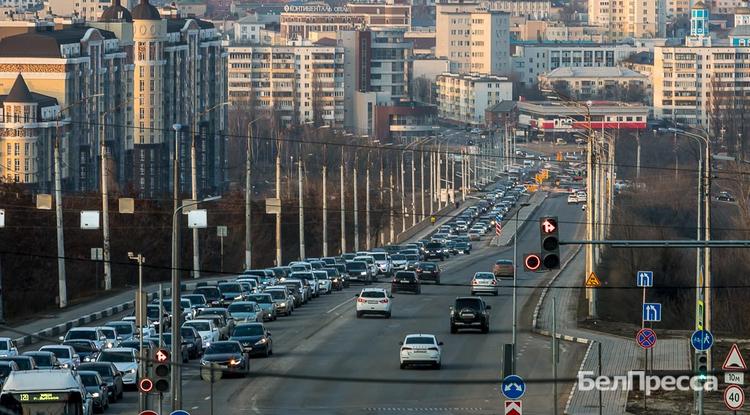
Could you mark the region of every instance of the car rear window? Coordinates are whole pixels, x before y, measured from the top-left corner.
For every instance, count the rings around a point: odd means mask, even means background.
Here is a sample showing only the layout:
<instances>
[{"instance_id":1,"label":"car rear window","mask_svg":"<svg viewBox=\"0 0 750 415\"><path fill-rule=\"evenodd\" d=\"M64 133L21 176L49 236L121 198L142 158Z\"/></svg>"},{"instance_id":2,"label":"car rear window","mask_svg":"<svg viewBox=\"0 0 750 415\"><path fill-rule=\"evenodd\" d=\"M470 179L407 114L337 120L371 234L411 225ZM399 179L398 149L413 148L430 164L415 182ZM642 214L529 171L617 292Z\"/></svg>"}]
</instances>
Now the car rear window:
<instances>
[{"instance_id":1,"label":"car rear window","mask_svg":"<svg viewBox=\"0 0 750 415\"><path fill-rule=\"evenodd\" d=\"M361 297L364 298L384 298L386 297L385 292L381 291L365 291L361 293Z\"/></svg>"},{"instance_id":2,"label":"car rear window","mask_svg":"<svg viewBox=\"0 0 750 415\"><path fill-rule=\"evenodd\" d=\"M475 276L476 279L494 279L494 274L490 273L477 273Z\"/></svg>"},{"instance_id":3,"label":"car rear window","mask_svg":"<svg viewBox=\"0 0 750 415\"><path fill-rule=\"evenodd\" d=\"M353 262L348 264L347 265L347 269L350 270L359 271L368 269L367 268L366 263L360 262Z\"/></svg>"},{"instance_id":4,"label":"car rear window","mask_svg":"<svg viewBox=\"0 0 750 415\"><path fill-rule=\"evenodd\" d=\"M479 309L481 303L479 299L472 299L467 298L463 299L457 299L455 303L455 308L458 310L465 308Z\"/></svg>"},{"instance_id":5,"label":"car rear window","mask_svg":"<svg viewBox=\"0 0 750 415\"><path fill-rule=\"evenodd\" d=\"M428 337L411 337L406 339L405 344L426 344L433 345L435 344L433 339Z\"/></svg>"},{"instance_id":6,"label":"car rear window","mask_svg":"<svg viewBox=\"0 0 750 415\"><path fill-rule=\"evenodd\" d=\"M397 272L395 276L395 279L408 280L414 280L415 278L415 274L411 272Z\"/></svg>"}]
</instances>

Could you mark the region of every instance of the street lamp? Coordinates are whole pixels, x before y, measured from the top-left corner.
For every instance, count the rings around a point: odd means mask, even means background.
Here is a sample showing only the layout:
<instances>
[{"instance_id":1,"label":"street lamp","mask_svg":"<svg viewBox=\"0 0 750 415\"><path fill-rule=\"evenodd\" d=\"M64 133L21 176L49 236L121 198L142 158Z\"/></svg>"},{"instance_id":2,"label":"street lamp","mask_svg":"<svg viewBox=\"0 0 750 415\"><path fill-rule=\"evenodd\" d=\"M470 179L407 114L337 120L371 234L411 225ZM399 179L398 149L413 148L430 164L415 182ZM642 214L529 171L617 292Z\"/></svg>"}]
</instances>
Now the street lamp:
<instances>
[{"instance_id":1,"label":"street lamp","mask_svg":"<svg viewBox=\"0 0 750 415\"><path fill-rule=\"evenodd\" d=\"M140 253L136 255L132 252L128 252L128 258L137 262L138 264L138 287L135 304L136 306L136 316L140 316L140 321L136 319L137 326L140 333L139 338L139 346L138 379L143 379L145 376L145 372L144 368L145 364L145 351L143 345L144 337L143 326L144 328L143 320L145 316L143 313L144 308L143 299L142 265L146 260L144 256ZM146 394L142 393L139 393L139 411L145 410L145 400Z\"/></svg>"},{"instance_id":2,"label":"street lamp","mask_svg":"<svg viewBox=\"0 0 750 415\"><path fill-rule=\"evenodd\" d=\"M512 301L512 315L513 319L512 330L513 357L512 364L513 373L516 373L517 329L517 277L518 273L517 248L517 242L519 234L518 217L522 209L531 205L528 203L522 203L519 207L515 214L514 220L515 222L513 252L513 265L514 269L513 278Z\"/></svg>"},{"instance_id":3,"label":"street lamp","mask_svg":"<svg viewBox=\"0 0 750 415\"><path fill-rule=\"evenodd\" d=\"M181 315L180 292L181 288L180 283L179 262L178 255L179 250L177 238L178 222L178 213L187 207L198 205L199 203L215 201L221 199L221 196L212 196L203 199L182 204L174 209L172 219L172 273L171 277L172 319L172 326L171 351L177 351L171 354L171 360L172 368L171 372L172 402L172 407L174 411L180 409L182 399L181 392L181 355L179 351L181 347L181 337L180 333L181 319Z\"/></svg>"},{"instance_id":4,"label":"street lamp","mask_svg":"<svg viewBox=\"0 0 750 415\"><path fill-rule=\"evenodd\" d=\"M251 230L251 209L252 187L252 178L251 174L252 160L252 124L267 117L261 116L247 123L246 160L246 170L245 209L245 269L252 269L252 253Z\"/></svg>"}]
</instances>

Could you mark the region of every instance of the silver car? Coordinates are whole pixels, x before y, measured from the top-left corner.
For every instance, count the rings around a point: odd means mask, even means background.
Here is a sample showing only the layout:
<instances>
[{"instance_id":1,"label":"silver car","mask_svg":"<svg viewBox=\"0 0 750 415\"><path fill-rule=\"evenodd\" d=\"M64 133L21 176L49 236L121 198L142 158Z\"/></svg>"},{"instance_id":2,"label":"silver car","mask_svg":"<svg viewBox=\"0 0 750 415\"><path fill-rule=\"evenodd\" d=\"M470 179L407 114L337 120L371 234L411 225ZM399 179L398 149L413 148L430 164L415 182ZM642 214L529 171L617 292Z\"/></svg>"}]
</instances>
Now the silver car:
<instances>
[{"instance_id":1,"label":"silver car","mask_svg":"<svg viewBox=\"0 0 750 415\"><path fill-rule=\"evenodd\" d=\"M471 295L473 296L479 293L492 294L496 296L498 295L498 286L499 284L494 274L490 272L477 272L472 279L471 284Z\"/></svg>"}]
</instances>

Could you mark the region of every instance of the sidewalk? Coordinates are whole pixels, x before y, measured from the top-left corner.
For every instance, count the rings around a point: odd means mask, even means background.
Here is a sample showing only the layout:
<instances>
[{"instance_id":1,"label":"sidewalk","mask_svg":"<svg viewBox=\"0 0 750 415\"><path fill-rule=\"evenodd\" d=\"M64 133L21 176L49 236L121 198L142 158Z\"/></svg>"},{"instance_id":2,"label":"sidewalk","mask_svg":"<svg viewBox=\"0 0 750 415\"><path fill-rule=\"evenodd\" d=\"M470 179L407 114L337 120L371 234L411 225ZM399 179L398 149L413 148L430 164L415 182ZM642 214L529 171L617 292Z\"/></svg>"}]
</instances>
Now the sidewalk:
<instances>
[{"instance_id":1,"label":"sidewalk","mask_svg":"<svg viewBox=\"0 0 750 415\"><path fill-rule=\"evenodd\" d=\"M552 324L552 297L556 298L557 308L557 334L567 340L589 343L589 348L580 367L580 371L591 371L598 375L598 347L595 343L601 343L602 357L602 376L625 376L628 371L644 369L644 351L636 343L634 338L626 338L579 328L577 324L577 308L580 289L554 289L555 285L566 287L580 285L584 272L583 249L580 249L562 269L546 292L546 296L540 300L541 307L537 309L538 317L534 330L543 334L550 335ZM690 346L687 339L659 339L653 350L653 370L690 370ZM586 391L577 390L577 384L572 388L565 410L567 414L599 414L599 394L598 390ZM628 392L624 390L608 390L602 392L602 414L618 414L625 413Z\"/></svg>"}]
</instances>

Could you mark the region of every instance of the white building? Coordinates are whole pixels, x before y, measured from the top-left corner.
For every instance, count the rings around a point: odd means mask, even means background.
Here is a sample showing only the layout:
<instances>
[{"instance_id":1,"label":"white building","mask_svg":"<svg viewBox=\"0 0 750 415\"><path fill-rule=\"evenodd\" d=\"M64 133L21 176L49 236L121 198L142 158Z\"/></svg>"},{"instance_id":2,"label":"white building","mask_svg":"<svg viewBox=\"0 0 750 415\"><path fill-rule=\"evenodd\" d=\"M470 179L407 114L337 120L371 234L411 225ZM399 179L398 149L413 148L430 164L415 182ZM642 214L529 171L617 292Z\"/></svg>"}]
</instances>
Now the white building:
<instances>
[{"instance_id":1,"label":"white building","mask_svg":"<svg viewBox=\"0 0 750 415\"><path fill-rule=\"evenodd\" d=\"M71 16L75 14L87 21L98 21L104 10L112 4L112 0L45 0L44 5L44 10L56 16ZM130 10L138 3L138 0L121 0L120 4L124 7Z\"/></svg>"},{"instance_id":2,"label":"white building","mask_svg":"<svg viewBox=\"0 0 750 415\"><path fill-rule=\"evenodd\" d=\"M438 114L440 118L457 123L475 125L482 125L485 121L485 110L501 101L508 101L513 99L512 83L508 78L490 75L445 73L437 76L438 98Z\"/></svg>"},{"instance_id":3,"label":"white building","mask_svg":"<svg viewBox=\"0 0 750 415\"><path fill-rule=\"evenodd\" d=\"M535 20L544 20L550 18L552 11L552 2L549 0L495 0L490 2L490 10L496 11L500 11L508 13L513 17L524 17Z\"/></svg>"},{"instance_id":4,"label":"white building","mask_svg":"<svg viewBox=\"0 0 750 415\"><path fill-rule=\"evenodd\" d=\"M584 99L594 96L623 99L624 98L615 95L630 88L638 88L650 98L651 94L651 84L648 76L624 67L562 67L539 76L539 83L541 87L550 88L550 87L559 88L563 85L569 94L578 99Z\"/></svg>"},{"instance_id":5,"label":"white building","mask_svg":"<svg viewBox=\"0 0 750 415\"><path fill-rule=\"evenodd\" d=\"M606 28L609 41L617 40L630 37L638 38L647 37L664 37L666 32L668 0L626 0L622 1L606 0L589 0L588 17L589 24Z\"/></svg>"},{"instance_id":6,"label":"white building","mask_svg":"<svg viewBox=\"0 0 750 415\"><path fill-rule=\"evenodd\" d=\"M256 108L275 111L286 124L318 122L337 127L343 126L344 117L344 58L343 49L329 42L290 41L286 46L233 46L229 47L228 75L229 100L237 105L248 105Z\"/></svg>"},{"instance_id":7,"label":"white building","mask_svg":"<svg viewBox=\"0 0 750 415\"><path fill-rule=\"evenodd\" d=\"M509 75L511 71L510 58L510 17L508 13L483 9L478 3L437 3L436 8L436 43L435 56L443 58L448 58L451 62L451 72L462 73L480 73L496 75Z\"/></svg>"}]
</instances>

